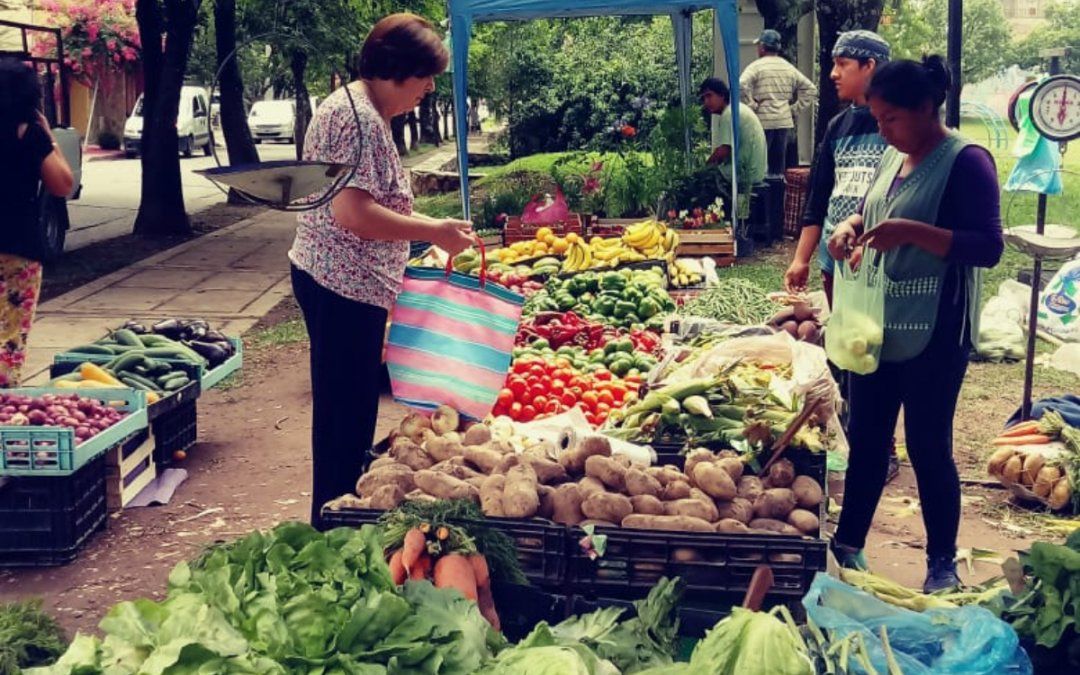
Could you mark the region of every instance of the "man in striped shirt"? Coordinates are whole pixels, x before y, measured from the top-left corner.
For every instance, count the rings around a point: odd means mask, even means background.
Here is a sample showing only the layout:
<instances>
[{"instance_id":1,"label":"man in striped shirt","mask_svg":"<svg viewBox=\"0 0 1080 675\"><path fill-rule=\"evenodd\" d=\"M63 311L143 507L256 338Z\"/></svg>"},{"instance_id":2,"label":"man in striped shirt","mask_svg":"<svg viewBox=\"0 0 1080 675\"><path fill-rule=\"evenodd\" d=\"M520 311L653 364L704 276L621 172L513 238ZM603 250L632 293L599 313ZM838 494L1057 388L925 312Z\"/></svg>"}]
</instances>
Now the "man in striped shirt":
<instances>
[{"instance_id":1,"label":"man in striped shirt","mask_svg":"<svg viewBox=\"0 0 1080 675\"><path fill-rule=\"evenodd\" d=\"M781 47L781 36L776 30L765 30L757 40L759 58L747 66L740 78L741 99L756 113L765 132L768 149L768 174L773 175L783 174L786 168L786 151L789 132L794 128L794 115L804 108L812 106L817 92L816 86L792 64L779 55Z\"/></svg>"}]
</instances>

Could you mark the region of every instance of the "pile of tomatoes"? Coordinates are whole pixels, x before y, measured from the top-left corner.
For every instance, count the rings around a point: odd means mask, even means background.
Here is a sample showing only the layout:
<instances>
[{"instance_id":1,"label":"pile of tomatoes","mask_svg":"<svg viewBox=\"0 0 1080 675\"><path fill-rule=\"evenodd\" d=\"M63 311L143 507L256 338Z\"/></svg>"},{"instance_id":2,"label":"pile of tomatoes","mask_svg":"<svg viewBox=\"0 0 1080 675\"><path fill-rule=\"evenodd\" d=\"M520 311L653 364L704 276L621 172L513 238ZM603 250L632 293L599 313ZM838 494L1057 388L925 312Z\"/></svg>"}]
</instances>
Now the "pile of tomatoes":
<instances>
[{"instance_id":1,"label":"pile of tomatoes","mask_svg":"<svg viewBox=\"0 0 1080 675\"><path fill-rule=\"evenodd\" d=\"M581 409L589 423L596 427L605 422L611 410L621 408L629 401L636 400L641 381L640 376L632 375L620 379L604 368L588 374L576 370L568 359L559 356L551 360L533 356L528 356L515 360L493 410L494 415L507 416L515 421L526 422L558 414L575 407Z\"/></svg>"}]
</instances>

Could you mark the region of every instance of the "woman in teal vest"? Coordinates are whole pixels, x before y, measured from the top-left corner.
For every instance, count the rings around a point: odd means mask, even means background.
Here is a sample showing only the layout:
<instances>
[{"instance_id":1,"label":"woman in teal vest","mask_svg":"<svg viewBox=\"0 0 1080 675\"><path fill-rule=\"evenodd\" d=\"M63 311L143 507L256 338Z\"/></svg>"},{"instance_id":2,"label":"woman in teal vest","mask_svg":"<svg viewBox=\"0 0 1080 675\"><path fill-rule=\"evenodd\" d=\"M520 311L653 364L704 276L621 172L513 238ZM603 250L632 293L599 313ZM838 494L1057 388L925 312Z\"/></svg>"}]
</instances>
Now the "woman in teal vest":
<instances>
[{"instance_id":1,"label":"woman in teal vest","mask_svg":"<svg viewBox=\"0 0 1080 675\"><path fill-rule=\"evenodd\" d=\"M903 407L907 449L916 476L927 535L928 568L923 590L930 592L959 585L955 560L960 511L960 483L952 455L952 427L958 396L965 375L979 307L980 269L996 265L1003 251L997 175L991 154L943 126L940 109L949 87L949 75L942 58L933 55L920 62L896 61L877 68L868 92L870 109L889 145L859 213L840 224L829 242L830 253L839 260L862 253L862 265L880 264L886 275L884 339L879 369L868 375L852 375L849 396L851 412L848 434L851 448L841 518L832 546L841 565L866 569L863 548L885 483L890 440Z\"/></svg>"}]
</instances>

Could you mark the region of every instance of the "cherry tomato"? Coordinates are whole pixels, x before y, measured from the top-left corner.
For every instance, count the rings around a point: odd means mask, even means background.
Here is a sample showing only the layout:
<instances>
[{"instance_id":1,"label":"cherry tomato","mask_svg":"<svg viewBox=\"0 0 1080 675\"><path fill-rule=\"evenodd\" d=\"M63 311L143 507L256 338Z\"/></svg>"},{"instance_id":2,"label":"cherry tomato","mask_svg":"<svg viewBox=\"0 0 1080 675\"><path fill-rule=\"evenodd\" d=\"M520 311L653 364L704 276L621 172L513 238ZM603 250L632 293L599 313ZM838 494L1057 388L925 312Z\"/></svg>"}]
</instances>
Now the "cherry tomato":
<instances>
[{"instance_id":1,"label":"cherry tomato","mask_svg":"<svg viewBox=\"0 0 1080 675\"><path fill-rule=\"evenodd\" d=\"M510 379L507 387L512 394L514 399L519 399L528 391L528 383L522 378L514 377Z\"/></svg>"},{"instance_id":2,"label":"cherry tomato","mask_svg":"<svg viewBox=\"0 0 1080 675\"><path fill-rule=\"evenodd\" d=\"M552 372L552 379L561 381L565 384L569 380L574 377L574 372L569 369L561 368Z\"/></svg>"},{"instance_id":3,"label":"cherry tomato","mask_svg":"<svg viewBox=\"0 0 1080 675\"><path fill-rule=\"evenodd\" d=\"M552 399L547 402L543 411L548 414L556 414L560 412L562 406L558 400Z\"/></svg>"},{"instance_id":4,"label":"cherry tomato","mask_svg":"<svg viewBox=\"0 0 1080 675\"><path fill-rule=\"evenodd\" d=\"M537 413L535 408L531 405L525 405L522 409L520 415L520 421L524 422L528 422L534 419Z\"/></svg>"},{"instance_id":5,"label":"cherry tomato","mask_svg":"<svg viewBox=\"0 0 1080 675\"><path fill-rule=\"evenodd\" d=\"M500 390L497 398L496 405L505 408L512 404L514 397L514 393L508 388L504 388Z\"/></svg>"},{"instance_id":6,"label":"cherry tomato","mask_svg":"<svg viewBox=\"0 0 1080 675\"><path fill-rule=\"evenodd\" d=\"M539 396L546 396L548 392L548 387L543 381L539 381L537 382L531 382L529 388L529 393L533 399Z\"/></svg>"},{"instance_id":7,"label":"cherry tomato","mask_svg":"<svg viewBox=\"0 0 1080 675\"><path fill-rule=\"evenodd\" d=\"M598 402L598 397L595 391L587 391L582 394L581 401L588 409L595 410Z\"/></svg>"},{"instance_id":8,"label":"cherry tomato","mask_svg":"<svg viewBox=\"0 0 1080 675\"><path fill-rule=\"evenodd\" d=\"M610 408L614 403L614 397L610 390L605 389L599 393L598 398L599 403L606 404Z\"/></svg>"},{"instance_id":9,"label":"cherry tomato","mask_svg":"<svg viewBox=\"0 0 1080 675\"><path fill-rule=\"evenodd\" d=\"M510 407L510 417L515 421L519 420L523 408L522 404L518 402L514 402Z\"/></svg>"},{"instance_id":10,"label":"cherry tomato","mask_svg":"<svg viewBox=\"0 0 1080 675\"><path fill-rule=\"evenodd\" d=\"M549 400L545 394L541 394L534 397L531 404L537 411L543 411L546 407Z\"/></svg>"},{"instance_id":11,"label":"cherry tomato","mask_svg":"<svg viewBox=\"0 0 1080 675\"><path fill-rule=\"evenodd\" d=\"M562 394L560 398L561 403L568 408L573 407L577 403L578 399L573 392L567 391Z\"/></svg>"},{"instance_id":12,"label":"cherry tomato","mask_svg":"<svg viewBox=\"0 0 1080 675\"><path fill-rule=\"evenodd\" d=\"M539 363L534 363L536 364L531 365L528 371L529 375L533 377L540 378L544 377L546 373L544 366Z\"/></svg>"},{"instance_id":13,"label":"cherry tomato","mask_svg":"<svg viewBox=\"0 0 1080 675\"><path fill-rule=\"evenodd\" d=\"M598 415L605 415L611 411L611 405L602 401L597 404L596 409Z\"/></svg>"},{"instance_id":14,"label":"cherry tomato","mask_svg":"<svg viewBox=\"0 0 1080 675\"><path fill-rule=\"evenodd\" d=\"M566 388L566 383L561 379L555 379L551 381L550 390L551 392L560 394Z\"/></svg>"},{"instance_id":15,"label":"cherry tomato","mask_svg":"<svg viewBox=\"0 0 1080 675\"><path fill-rule=\"evenodd\" d=\"M571 386L568 390L573 396L575 401L580 400L583 395L584 389L580 386Z\"/></svg>"}]
</instances>

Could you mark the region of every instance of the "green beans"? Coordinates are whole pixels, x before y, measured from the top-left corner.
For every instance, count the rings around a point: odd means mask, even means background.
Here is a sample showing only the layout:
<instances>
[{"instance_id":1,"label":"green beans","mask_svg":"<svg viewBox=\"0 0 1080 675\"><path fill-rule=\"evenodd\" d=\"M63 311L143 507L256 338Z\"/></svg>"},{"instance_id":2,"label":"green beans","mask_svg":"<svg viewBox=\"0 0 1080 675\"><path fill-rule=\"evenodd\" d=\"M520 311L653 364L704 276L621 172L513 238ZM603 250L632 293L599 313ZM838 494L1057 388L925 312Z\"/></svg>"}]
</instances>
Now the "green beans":
<instances>
[{"instance_id":1,"label":"green beans","mask_svg":"<svg viewBox=\"0 0 1080 675\"><path fill-rule=\"evenodd\" d=\"M776 312L777 308L768 298L765 290L745 279L732 278L722 280L715 286L708 288L696 297L685 303L679 313L683 315L707 318L742 325L756 325L764 323Z\"/></svg>"}]
</instances>

